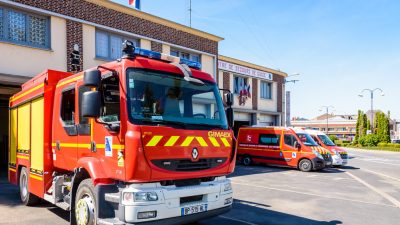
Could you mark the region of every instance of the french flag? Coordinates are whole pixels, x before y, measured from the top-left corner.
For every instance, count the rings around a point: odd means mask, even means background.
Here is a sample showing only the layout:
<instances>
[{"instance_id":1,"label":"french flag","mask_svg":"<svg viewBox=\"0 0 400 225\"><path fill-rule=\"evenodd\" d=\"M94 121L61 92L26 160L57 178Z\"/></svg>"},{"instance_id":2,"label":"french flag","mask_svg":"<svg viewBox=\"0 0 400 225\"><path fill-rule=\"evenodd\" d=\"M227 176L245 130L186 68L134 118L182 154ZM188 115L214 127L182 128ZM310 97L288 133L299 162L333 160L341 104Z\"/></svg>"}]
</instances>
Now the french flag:
<instances>
[{"instance_id":1,"label":"french flag","mask_svg":"<svg viewBox=\"0 0 400 225\"><path fill-rule=\"evenodd\" d=\"M136 9L140 10L140 0L129 0L129 4L134 6Z\"/></svg>"}]
</instances>

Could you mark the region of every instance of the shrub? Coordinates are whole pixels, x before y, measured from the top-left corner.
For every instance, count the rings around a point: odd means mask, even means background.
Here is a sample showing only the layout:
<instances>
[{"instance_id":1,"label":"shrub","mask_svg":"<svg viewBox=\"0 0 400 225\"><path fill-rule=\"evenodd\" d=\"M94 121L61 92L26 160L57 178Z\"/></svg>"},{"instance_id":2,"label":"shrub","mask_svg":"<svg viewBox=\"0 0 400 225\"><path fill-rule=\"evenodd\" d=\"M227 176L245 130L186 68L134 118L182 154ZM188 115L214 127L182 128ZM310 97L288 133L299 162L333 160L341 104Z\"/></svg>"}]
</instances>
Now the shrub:
<instances>
[{"instance_id":1,"label":"shrub","mask_svg":"<svg viewBox=\"0 0 400 225\"><path fill-rule=\"evenodd\" d=\"M378 135L374 134L368 134L368 135L360 137L359 140L359 144L360 142L361 146L366 147L372 147L377 146L378 142L379 144L379 139Z\"/></svg>"},{"instance_id":2,"label":"shrub","mask_svg":"<svg viewBox=\"0 0 400 225\"><path fill-rule=\"evenodd\" d=\"M329 137L334 143L337 139L338 140L337 136L335 135L329 135Z\"/></svg>"},{"instance_id":3,"label":"shrub","mask_svg":"<svg viewBox=\"0 0 400 225\"><path fill-rule=\"evenodd\" d=\"M388 143L383 142L379 142L377 146L380 147L390 147L388 144Z\"/></svg>"}]
</instances>

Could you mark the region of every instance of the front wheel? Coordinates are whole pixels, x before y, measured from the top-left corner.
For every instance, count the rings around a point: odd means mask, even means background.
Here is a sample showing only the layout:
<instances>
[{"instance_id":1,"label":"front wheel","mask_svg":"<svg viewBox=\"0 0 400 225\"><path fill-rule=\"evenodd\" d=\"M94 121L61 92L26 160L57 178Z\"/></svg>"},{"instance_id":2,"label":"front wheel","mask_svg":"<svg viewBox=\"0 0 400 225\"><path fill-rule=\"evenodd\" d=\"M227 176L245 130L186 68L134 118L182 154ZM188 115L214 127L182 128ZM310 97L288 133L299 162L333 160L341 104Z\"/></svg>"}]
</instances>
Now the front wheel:
<instances>
[{"instance_id":1,"label":"front wheel","mask_svg":"<svg viewBox=\"0 0 400 225\"><path fill-rule=\"evenodd\" d=\"M19 188L21 201L22 201L24 205L29 206L35 205L36 204L40 202L40 198L33 194L29 192L29 175L28 171L26 167L22 167L21 170L19 180Z\"/></svg>"},{"instance_id":2,"label":"front wheel","mask_svg":"<svg viewBox=\"0 0 400 225\"><path fill-rule=\"evenodd\" d=\"M304 172L310 172L312 169L312 162L308 159L302 159L299 163L299 169Z\"/></svg>"},{"instance_id":3,"label":"front wheel","mask_svg":"<svg viewBox=\"0 0 400 225\"><path fill-rule=\"evenodd\" d=\"M75 200L75 212L76 224L79 225L96 225L97 223L96 212L97 212L96 207L96 202L94 192L94 187L91 179L85 179L79 184Z\"/></svg>"}]
</instances>

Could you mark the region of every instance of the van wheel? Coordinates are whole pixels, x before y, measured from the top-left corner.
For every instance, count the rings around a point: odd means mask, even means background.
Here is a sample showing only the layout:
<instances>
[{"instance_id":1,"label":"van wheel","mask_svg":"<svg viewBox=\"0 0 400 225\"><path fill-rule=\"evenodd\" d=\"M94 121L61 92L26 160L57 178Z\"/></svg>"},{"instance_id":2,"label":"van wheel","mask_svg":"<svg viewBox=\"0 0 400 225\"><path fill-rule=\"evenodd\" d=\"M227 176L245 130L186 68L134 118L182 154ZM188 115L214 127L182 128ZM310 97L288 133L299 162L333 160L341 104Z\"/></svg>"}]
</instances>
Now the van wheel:
<instances>
[{"instance_id":1,"label":"van wheel","mask_svg":"<svg viewBox=\"0 0 400 225\"><path fill-rule=\"evenodd\" d=\"M242 160L242 164L245 166L250 166L252 164L252 160L250 156L243 156Z\"/></svg>"},{"instance_id":2,"label":"van wheel","mask_svg":"<svg viewBox=\"0 0 400 225\"><path fill-rule=\"evenodd\" d=\"M79 225L96 225L97 223L96 212L97 212L96 208L96 204L94 192L94 187L91 179L85 179L79 184L76 195L75 202L75 212L76 224Z\"/></svg>"},{"instance_id":3,"label":"van wheel","mask_svg":"<svg viewBox=\"0 0 400 225\"><path fill-rule=\"evenodd\" d=\"M299 163L299 169L304 172L310 172L312 169L312 162L308 159L302 159Z\"/></svg>"},{"instance_id":4,"label":"van wheel","mask_svg":"<svg viewBox=\"0 0 400 225\"><path fill-rule=\"evenodd\" d=\"M22 167L21 170L19 178L19 188L21 201L22 201L24 205L29 206L35 205L36 204L40 202L40 198L33 194L29 192L29 174L26 168L27 167Z\"/></svg>"}]
</instances>

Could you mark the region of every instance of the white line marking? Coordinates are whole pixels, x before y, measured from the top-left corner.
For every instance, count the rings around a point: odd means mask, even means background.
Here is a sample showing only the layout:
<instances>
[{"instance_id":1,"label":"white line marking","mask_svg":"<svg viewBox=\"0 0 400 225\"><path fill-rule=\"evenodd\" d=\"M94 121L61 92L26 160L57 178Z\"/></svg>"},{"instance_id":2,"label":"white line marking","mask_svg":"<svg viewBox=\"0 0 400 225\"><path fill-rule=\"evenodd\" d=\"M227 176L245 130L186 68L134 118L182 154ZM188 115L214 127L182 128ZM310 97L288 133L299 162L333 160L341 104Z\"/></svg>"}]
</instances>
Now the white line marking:
<instances>
[{"instance_id":1,"label":"white line marking","mask_svg":"<svg viewBox=\"0 0 400 225\"><path fill-rule=\"evenodd\" d=\"M325 196L316 194L301 192L300 191L286 190L275 188L263 186L249 184L245 183L241 183L232 181L231 183L234 184L240 185L253 187L271 190L279 191L283 192L287 192L305 195L323 198L325 198L337 200L347 201L359 203L384 206L392 207L396 207L397 206L387 204L377 203L363 201L357 200L348 199L335 197Z\"/></svg>"},{"instance_id":2,"label":"white line marking","mask_svg":"<svg viewBox=\"0 0 400 225\"><path fill-rule=\"evenodd\" d=\"M400 202L393 197L382 191L376 188L364 181L360 178L347 171L346 170L346 174L353 178L359 182L373 191L380 195L384 198L392 203L397 207L400 208Z\"/></svg>"},{"instance_id":3,"label":"white line marking","mask_svg":"<svg viewBox=\"0 0 400 225\"><path fill-rule=\"evenodd\" d=\"M245 221L238 219L233 218L224 216L218 216L221 218L230 220L234 221L239 222L250 225L259 225L257 224Z\"/></svg>"},{"instance_id":4,"label":"white line marking","mask_svg":"<svg viewBox=\"0 0 400 225\"><path fill-rule=\"evenodd\" d=\"M395 180L396 181L400 182L400 179L398 178L393 177L388 175L373 171L366 169L361 169L364 171L375 174L379 176L385 177L391 179Z\"/></svg>"}]
</instances>

